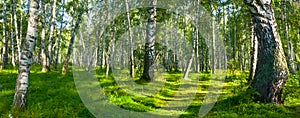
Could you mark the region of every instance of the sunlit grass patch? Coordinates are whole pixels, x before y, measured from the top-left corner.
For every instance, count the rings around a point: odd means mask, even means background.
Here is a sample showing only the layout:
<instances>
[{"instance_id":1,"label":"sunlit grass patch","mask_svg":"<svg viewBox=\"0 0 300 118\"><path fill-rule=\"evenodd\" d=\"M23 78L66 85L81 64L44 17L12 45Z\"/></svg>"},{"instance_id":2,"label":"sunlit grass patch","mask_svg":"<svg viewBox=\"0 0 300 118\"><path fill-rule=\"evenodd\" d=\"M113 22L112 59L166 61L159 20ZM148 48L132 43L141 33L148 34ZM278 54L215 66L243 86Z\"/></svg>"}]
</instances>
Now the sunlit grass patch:
<instances>
[{"instance_id":1,"label":"sunlit grass patch","mask_svg":"<svg viewBox=\"0 0 300 118\"><path fill-rule=\"evenodd\" d=\"M296 117L300 116L300 94L299 83L300 73L291 76L287 82L283 92L284 94L285 101L283 105L275 105L260 103L256 103L252 101L252 97L246 92L248 85L246 79L248 76L248 72L235 71L235 75L227 73L224 83L216 87L222 87L222 91L220 92L209 91L212 77L210 73L201 73L197 74L191 73L190 79L196 78L197 82L193 83L183 83L184 85L188 85L192 88L194 87L197 89L192 89L185 91L180 88L183 76L181 72L171 72L167 74L165 83L159 88L152 89L154 91L158 90L159 91L150 94L145 92L145 94L140 93L132 94L133 88L131 92L125 90L117 83L114 75L110 72L109 77L105 78L105 68L101 70L97 67L95 77L97 77L99 81L94 84L88 86L96 86L100 84L110 102L119 107L130 111L143 112L150 112L162 116L170 116L182 114L180 117L187 117L185 118L197 117L206 95L210 92L217 93L220 95L217 102L209 113L204 117L291 117ZM12 69L4 70L0 72L0 83L2 87L0 91L0 117L8 117L8 114L12 114L16 117L93 117L80 98L74 82L72 71L66 75L62 75L60 70L55 71L55 70L45 73L40 73L41 67L39 66L32 66L31 71L28 99L28 105L25 111L16 111L11 108L17 75L17 71ZM191 96L191 103L185 104L189 99L187 96ZM173 109L166 110L165 108L171 105ZM140 89L144 87L135 87L135 89ZM173 101L176 104L168 104ZM139 79L137 76L133 81ZM182 96L175 97L179 94ZM182 109L187 106L186 110Z\"/></svg>"}]
</instances>

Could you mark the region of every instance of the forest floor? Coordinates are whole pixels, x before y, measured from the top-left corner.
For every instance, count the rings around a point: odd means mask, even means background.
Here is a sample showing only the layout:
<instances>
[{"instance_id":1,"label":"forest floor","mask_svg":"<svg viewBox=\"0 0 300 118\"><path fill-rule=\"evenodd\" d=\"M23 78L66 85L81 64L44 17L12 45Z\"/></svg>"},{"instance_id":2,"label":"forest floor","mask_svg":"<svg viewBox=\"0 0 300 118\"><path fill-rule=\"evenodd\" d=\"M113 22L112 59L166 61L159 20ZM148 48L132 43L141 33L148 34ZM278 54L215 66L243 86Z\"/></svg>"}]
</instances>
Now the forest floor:
<instances>
[{"instance_id":1,"label":"forest floor","mask_svg":"<svg viewBox=\"0 0 300 118\"><path fill-rule=\"evenodd\" d=\"M66 75L61 75L61 70L44 73L41 72L41 66L31 66L30 82L28 94L28 105L26 109L22 111L17 111L10 108L13 100L15 86L15 82L17 77L17 69L11 67L10 69L0 71L0 117L6 118L11 114L15 117L54 117L58 118L79 117L94 117L85 106L81 100L76 88L72 72ZM222 92L219 92L220 95L216 103L211 110L205 117L272 117L290 117L292 118L300 116L300 71L295 75L291 75L285 87L283 96L285 100L284 104L278 105L259 103L254 103L249 93L245 91L249 88L246 79L248 76L248 72L234 71L229 71L222 85ZM174 97L177 92L183 92L179 90L181 73L176 73L174 72L168 73L164 86L155 94L145 97L141 97L131 94L120 88L111 74L107 80L103 73L106 71L97 69L97 78L107 97L112 103L124 109L139 112L145 112L163 108L170 101L179 101L177 103L183 99ZM208 93L210 82L210 77L209 73L201 73L198 75L190 75L201 77L197 79L198 83L192 84L190 85L198 87L192 99L191 104L187 105L187 109L182 111L173 110L172 113L181 113L180 117L198 117L198 114L205 97L206 93ZM162 116L167 116L173 114L167 114L168 110L157 110L156 114ZM184 94L188 95L192 92L190 91L183 93ZM174 108L179 108L181 104L175 105Z\"/></svg>"}]
</instances>

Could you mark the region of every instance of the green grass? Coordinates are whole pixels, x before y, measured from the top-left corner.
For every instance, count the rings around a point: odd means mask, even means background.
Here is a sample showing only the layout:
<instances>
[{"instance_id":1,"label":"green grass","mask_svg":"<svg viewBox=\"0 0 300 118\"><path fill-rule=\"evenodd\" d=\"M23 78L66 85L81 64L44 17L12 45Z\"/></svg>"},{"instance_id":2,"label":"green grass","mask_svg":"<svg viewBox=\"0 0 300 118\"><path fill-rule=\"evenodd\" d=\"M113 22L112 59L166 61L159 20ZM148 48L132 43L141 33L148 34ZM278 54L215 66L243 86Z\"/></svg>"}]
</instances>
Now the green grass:
<instances>
[{"instance_id":1,"label":"green grass","mask_svg":"<svg viewBox=\"0 0 300 118\"><path fill-rule=\"evenodd\" d=\"M31 71L28 98L28 105L26 109L22 111L18 111L11 109L11 106L13 99L15 83L17 76L17 70L10 67L10 69L0 71L0 83L2 87L0 91L0 117L6 117L10 114L16 117L93 117L93 116L81 101L74 83L72 71L66 76L61 75L61 70L44 73L40 72L41 68L40 66L32 66ZM295 76L291 75L284 90L284 95L285 101L283 105L277 105L261 103L253 103L250 95L246 91L248 85L246 80L248 73L238 71L234 71L234 73L228 73L223 84L223 88L220 96L217 102L210 112L205 117L255 117L291 117L291 118L300 116L300 71ZM180 102L183 98L173 98L178 93L182 93L189 96L192 92L196 93L192 99L192 102L185 111L175 110L170 111L164 110L158 110L155 114L163 116L167 116L171 114L176 114L183 113L180 117L185 118L198 117L198 113L210 84L210 73L193 74L190 76L199 77L198 83L184 83L193 86L198 86L198 89L194 91L184 91L179 89L181 73L168 73L165 84L154 94L150 95L140 96L132 95L121 88L116 82L111 73L108 78L105 79L104 70L96 69L97 77L99 80L99 84L103 87L105 94L111 102L120 107L132 111L143 112L147 112L163 108L169 101L176 101ZM176 108L182 107L182 104L176 104L172 107ZM137 76L134 80L138 80Z\"/></svg>"}]
</instances>

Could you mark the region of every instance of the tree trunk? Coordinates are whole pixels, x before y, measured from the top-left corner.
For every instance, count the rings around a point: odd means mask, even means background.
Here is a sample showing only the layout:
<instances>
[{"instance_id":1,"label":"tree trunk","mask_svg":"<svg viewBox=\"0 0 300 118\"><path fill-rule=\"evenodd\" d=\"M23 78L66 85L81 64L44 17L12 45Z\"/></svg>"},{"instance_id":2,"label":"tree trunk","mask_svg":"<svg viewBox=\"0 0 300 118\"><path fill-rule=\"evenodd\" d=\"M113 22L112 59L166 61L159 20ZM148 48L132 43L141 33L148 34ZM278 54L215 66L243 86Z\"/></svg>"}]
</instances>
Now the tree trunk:
<instances>
[{"instance_id":1,"label":"tree trunk","mask_svg":"<svg viewBox=\"0 0 300 118\"><path fill-rule=\"evenodd\" d=\"M32 52L33 52L36 39L38 35L37 29L38 23L38 0L30 0L29 17L28 21L28 25L26 39L26 43L24 43L21 54L20 67L19 65L18 75L18 79L17 77L15 92L14 99L13 103L15 107L20 108L24 108L26 107L27 99L27 93L29 81L29 77L30 71L31 60L33 56Z\"/></svg>"},{"instance_id":2,"label":"tree trunk","mask_svg":"<svg viewBox=\"0 0 300 118\"><path fill-rule=\"evenodd\" d=\"M76 24L75 25L74 30L71 37L68 48L67 56L65 57L64 64L62 70L62 74L64 75L68 73L68 66L70 58L72 52L73 44L75 39L75 35L79 27L80 21L81 23L82 15L84 10L82 8L77 18ZM84 7L85 0L83 0L81 4L83 4L80 6Z\"/></svg>"},{"instance_id":3,"label":"tree trunk","mask_svg":"<svg viewBox=\"0 0 300 118\"><path fill-rule=\"evenodd\" d=\"M155 48L156 30L156 6L157 0L150 0L149 2L148 15L147 33L145 48L144 65L143 75L142 75L141 79L144 80L149 81L153 81L154 79L154 70L150 67L154 64L155 54Z\"/></svg>"},{"instance_id":4,"label":"tree trunk","mask_svg":"<svg viewBox=\"0 0 300 118\"><path fill-rule=\"evenodd\" d=\"M232 42L233 44L232 43L233 48L232 54L234 54L232 56L234 57L232 57L234 62L237 62L236 55L237 50L236 47L237 49L236 41L237 37L236 39L236 33L237 25L236 27L237 22L236 19L236 15L235 8L236 10L235 3L233 3L233 19L234 23L233 21L234 27L233 31L234 29L234 35L233 33L234 37ZM232 69L238 69L236 67ZM238 63L233 63L236 64Z\"/></svg>"},{"instance_id":5,"label":"tree trunk","mask_svg":"<svg viewBox=\"0 0 300 118\"><path fill-rule=\"evenodd\" d=\"M288 11L286 6L287 2L288 1L284 0L282 5L283 9L282 16L284 20L285 37L287 46L288 50L287 48L288 61L288 65L290 69L290 72L293 74L295 74L295 66L293 61L294 61L292 46L292 42L289 38L289 31L287 17L287 13Z\"/></svg>"},{"instance_id":6,"label":"tree trunk","mask_svg":"<svg viewBox=\"0 0 300 118\"><path fill-rule=\"evenodd\" d=\"M250 24L252 24L251 29L251 42L250 40L251 46L251 50L250 55L251 53L250 68L250 73L248 78L247 81L250 82L254 79L255 72L256 68L257 60L258 47L258 43L257 38L255 34L254 27L253 23Z\"/></svg>"},{"instance_id":7,"label":"tree trunk","mask_svg":"<svg viewBox=\"0 0 300 118\"><path fill-rule=\"evenodd\" d=\"M282 99L281 97L282 93L282 89L285 85L289 74L286 61L281 42L280 37L276 29L277 25L275 19L271 1L269 0L246 0L245 2L248 6L250 8L251 14L254 24L255 31L258 39L258 57L257 64L258 68L256 70L253 82L252 82L250 87L259 93L259 95L254 95L255 101L260 101L268 103L282 103Z\"/></svg>"},{"instance_id":8,"label":"tree trunk","mask_svg":"<svg viewBox=\"0 0 300 118\"><path fill-rule=\"evenodd\" d=\"M129 38L130 48L130 74L133 79L135 75L134 66L134 62L133 47L132 33L131 29L130 14L130 9L128 0L125 0L126 8L126 14L128 25Z\"/></svg>"},{"instance_id":9,"label":"tree trunk","mask_svg":"<svg viewBox=\"0 0 300 118\"><path fill-rule=\"evenodd\" d=\"M13 20L15 29L15 36L17 41L17 45L20 43L19 33L18 30L17 15L16 8L17 4L16 0L12 0L13 4L12 2L13 6L13 18L14 16ZM14 51L12 52L13 54L13 61L14 59L13 63L14 65L16 58L15 60L15 56ZM14 42L12 45L13 50L14 50ZM17 46L18 50L18 54L19 53L19 49L20 50L18 46Z\"/></svg>"},{"instance_id":10,"label":"tree trunk","mask_svg":"<svg viewBox=\"0 0 300 118\"><path fill-rule=\"evenodd\" d=\"M215 55L216 50L215 41L215 24L214 19L215 21L213 14L212 15L212 20L211 18L212 22L212 45L211 43L212 47L212 58L211 56L212 63L211 61L212 65L212 69L211 69L213 74L215 74L216 67L215 60L216 62ZM212 2L211 4L211 8L212 12L214 11Z\"/></svg>"},{"instance_id":11,"label":"tree trunk","mask_svg":"<svg viewBox=\"0 0 300 118\"><path fill-rule=\"evenodd\" d=\"M164 57L163 64L166 70L167 68L168 70L168 53L167 38L167 20L165 15L164 18L164 49L163 47L164 51Z\"/></svg>"},{"instance_id":12,"label":"tree trunk","mask_svg":"<svg viewBox=\"0 0 300 118\"><path fill-rule=\"evenodd\" d=\"M197 32L196 28L194 28L193 35L193 42L192 46L193 44L192 55L189 61L187 66L186 67L184 74L184 79L188 80L186 79L188 79L189 72L192 65L193 60L195 56L196 42L197 39L196 34L197 36L196 30Z\"/></svg>"},{"instance_id":13,"label":"tree trunk","mask_svg":"<svg viewBox=\"0 0 300 118\"><path fill-rule=\"evenodd\" d=\"M195 57L196 71L198 74L200 71L199 56L199 31L198 27L199 28L198 24L199 20L200 19L196 18L196 32L195 30L196 34L196 40L195 44L196 42L195 47ZM196 8L196 14L198 17L199 13L199 8L200 0L196 0L195 3L197 7Z\"/></svg>"},{"instance_id":14,"label":"tree trunk","mask_svg":"<svg viewBox=\"0 0 300 118\"><path fill-rule=\"evenodd\" d=\"M45 31L46 33L45 29L46 31L45 26L45 22L46 16L45 16L46 14L45 13L47 6L45 6L42 0L40 0L41 4L42 16L41 22L42 26L41 37L41 50L42 66L42 72L46 72L49 71L49 67L47 65L47 60L46 49L45 36L46 35Z\"/></svg>"},{"instance_id":15,"label":"tree trunk","mask_svg":"<svg viewBox=\"0 0 300 118\"><path fill-rule=\"evenodd\" d=\"M246 64L247 56L246 58L247 54L246 54L248 51L248 47L249 37L248 39L249 35L249 32L248 34L249 30L249 25L247 24L249 24L247 20L246 25L246 38L245 45L243 53L244 52L243 58L244 56L243 61L243 66L242 70L245 71L247 70L247 66Z\"/></svg>"},{"instance_id":16,"label":"tree trunk","mask_svg":"<svg viewBox=\"0 0 300 118\"><path fill-rule=\"evenodd\" d=\"M63 10L62 16L62 20L60 26L60 36L59 34L57 45L56 56L54 64L55 64L54 67L56 69L57 69L58 59L58 57L60 49L60 44L62 35L63 25L64 12L64 8L65 0L62 0L62 12Z\"/></svg>"},{"instance_id":17,"label":"tree trunk","mask_svg":"<svg viewBox=\"0 0 300 118\"><path fill-rule=\"evenodd\" d=\"M47 65L50 69L50 64L52 63L53 59L52 55L53 41L54 30L56 18L56 6L57 0L54 0L52 10L52 15L50 23L50 32L49 36L48 49L48 57L47 55L48 59Z\"/></svg>"},{"instance_id":18,"label":"tree trunk","mask_svg":"<svg viewBox=\"0 0 300 118\"><path fill-rule=\"evenodd\" d=\"M14 39L14 34L15 33L11 32L11 62L14 68L15 66L15 56L14 45L15 37ZM13 18L14 14L14 11L13 14L9 15L11 16L11 23L10 21L11 25L11 30L13 30L13 26L15 26L15 21L14 23L15 19ZM14 9L14 1L11 1L12 5L11 4L11 9ZM16 30L16 27L15 28Z\"/></svg>"},{"instance_id":19,"label":"tree trunk","mask_svg":"<svg viewBox=\"0 0 300 118\"><path fill-rule=\"evenodd\" d=\"M4 43L3 48L2 65L2 69L5 69L8 61L8 42L6 34L6 19L7 21L6 16L6 9L7 11L6 6L6 2L8 1L4 0L3 9L3 45Z\"/></svg>"},{"instance_id":20,"label":"tree trunk","mask_svg":"<svg viewBox=\"0 0 300 118\"><path fill-rule=\"evenodd\" d=\"M23 37L23 33L22 35L23 31L22 32L23 28L23 11L21 7L19 8L21 8L20 17L20 35L19 33L20 37L19 35L19 40L17 40L17 44L18 56L18 62L20 60L21 56L20 57L21 53L21 45ZM20 0L21 5L19 6L23 5L23 0Z\"/></svg>"}]
</instances>

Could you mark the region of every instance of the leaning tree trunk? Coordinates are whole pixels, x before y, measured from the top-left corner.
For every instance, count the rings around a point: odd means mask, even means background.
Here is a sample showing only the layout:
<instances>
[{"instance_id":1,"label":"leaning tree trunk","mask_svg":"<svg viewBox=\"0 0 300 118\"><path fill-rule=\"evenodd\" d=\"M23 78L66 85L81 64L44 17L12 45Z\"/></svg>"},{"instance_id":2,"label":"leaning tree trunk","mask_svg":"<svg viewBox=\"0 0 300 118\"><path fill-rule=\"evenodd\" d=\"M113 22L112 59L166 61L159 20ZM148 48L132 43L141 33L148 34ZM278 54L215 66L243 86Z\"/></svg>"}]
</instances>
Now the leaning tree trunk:
<instances>
[{"instance_id":1,"label":"leaning tree trunk","mask_svg":"<svg viewBox=\"0 0 300 118\"><path fill-rule=\"evenodd\" d=\"M38 0L30 0L29 16L28 23L27 33L26 37L26 41L23 46L21 53L21 57L20 64L18 72L18 79L17 77L15 92L14 99L13 103L15 107L20 108L26 108L28 88L29 80L30 68L31 62L33 55L32 51L34 50L34 47L36 39L38 35L37 29L38 25Z\"/></svg>"},{"instance_id":2,"label":"leaning tree trunk","mask_svg":"<svg viewBox=\"0 0 300 118\"><path fill-rule=\"evenodd\" d=\"M251 12L255 30L257 36L258 42L258 51L257 68L255 74L254 79L250 87L259 93L259 95L254 95L255 101L260 101L268 103L282 103L281 94L282 96L282 89L285 85L289 74L286 61L281 42L279 35L276 28L277 26L274 15L274 13L271 2L270 0L245 0L245 2L249 7Z\"/></svg>"},{"instance_id":3,"label":"leaning tree trunk","mask_svg":"<svg viewBox=\"0 0 300 118\"><path fill-rule=\"evenodd\" d=\"M68 66L70 58L72 52L73 44L75 39L75 35L79 27L79 25L81 21L82 17L81 19L83 13L83 9L82 8L77 18L76 24L75 25L74 30L71 37L69 44L68 50L67 52L67 56L65 57L64 64L62 70L62 74L64 75L68 73ZM82 3L82 5L80 6L84 7L84 4L85 0L83 0Z\"/></svg>"},{"instance_id":4,"label":"leaning tree trunk","mask_svg":"<svg viewBox=\"0 0 300 118\"><path fill-rule=\"evenodd\" d=\"M148 17L147 34L145 48L144 64L144 68L142 77L141 78L142 80L151 81L153 80L154 74L153 69L151 69L151 67L154 63L155 55L155 47L156 31L156 6L157 0L150 0L149 4L148 13Z\"/></svg>"},{"instance_id":5,"label":"leaning tree trunk","mask_svg":"<svg viewBox=\"0 0 300 118\"><path fill-rule=\"evenodd\" d=\"M198 34L195 32L197 32L197 28L194 28L193 31L193 37L192 35L193 41L193 45L192 43L193 47L192 51L192 55L190 59L191 60L189 60L185 70L184 71L184 77L183 75L184 79L188 80L186 79L188 79L189 72L192 65L193 60L195 56L195 52L197 44L196 46L196 40L198 40L197 37ZM197 60L196 58L195 60Z\"/></svg>"}]
</instances>

